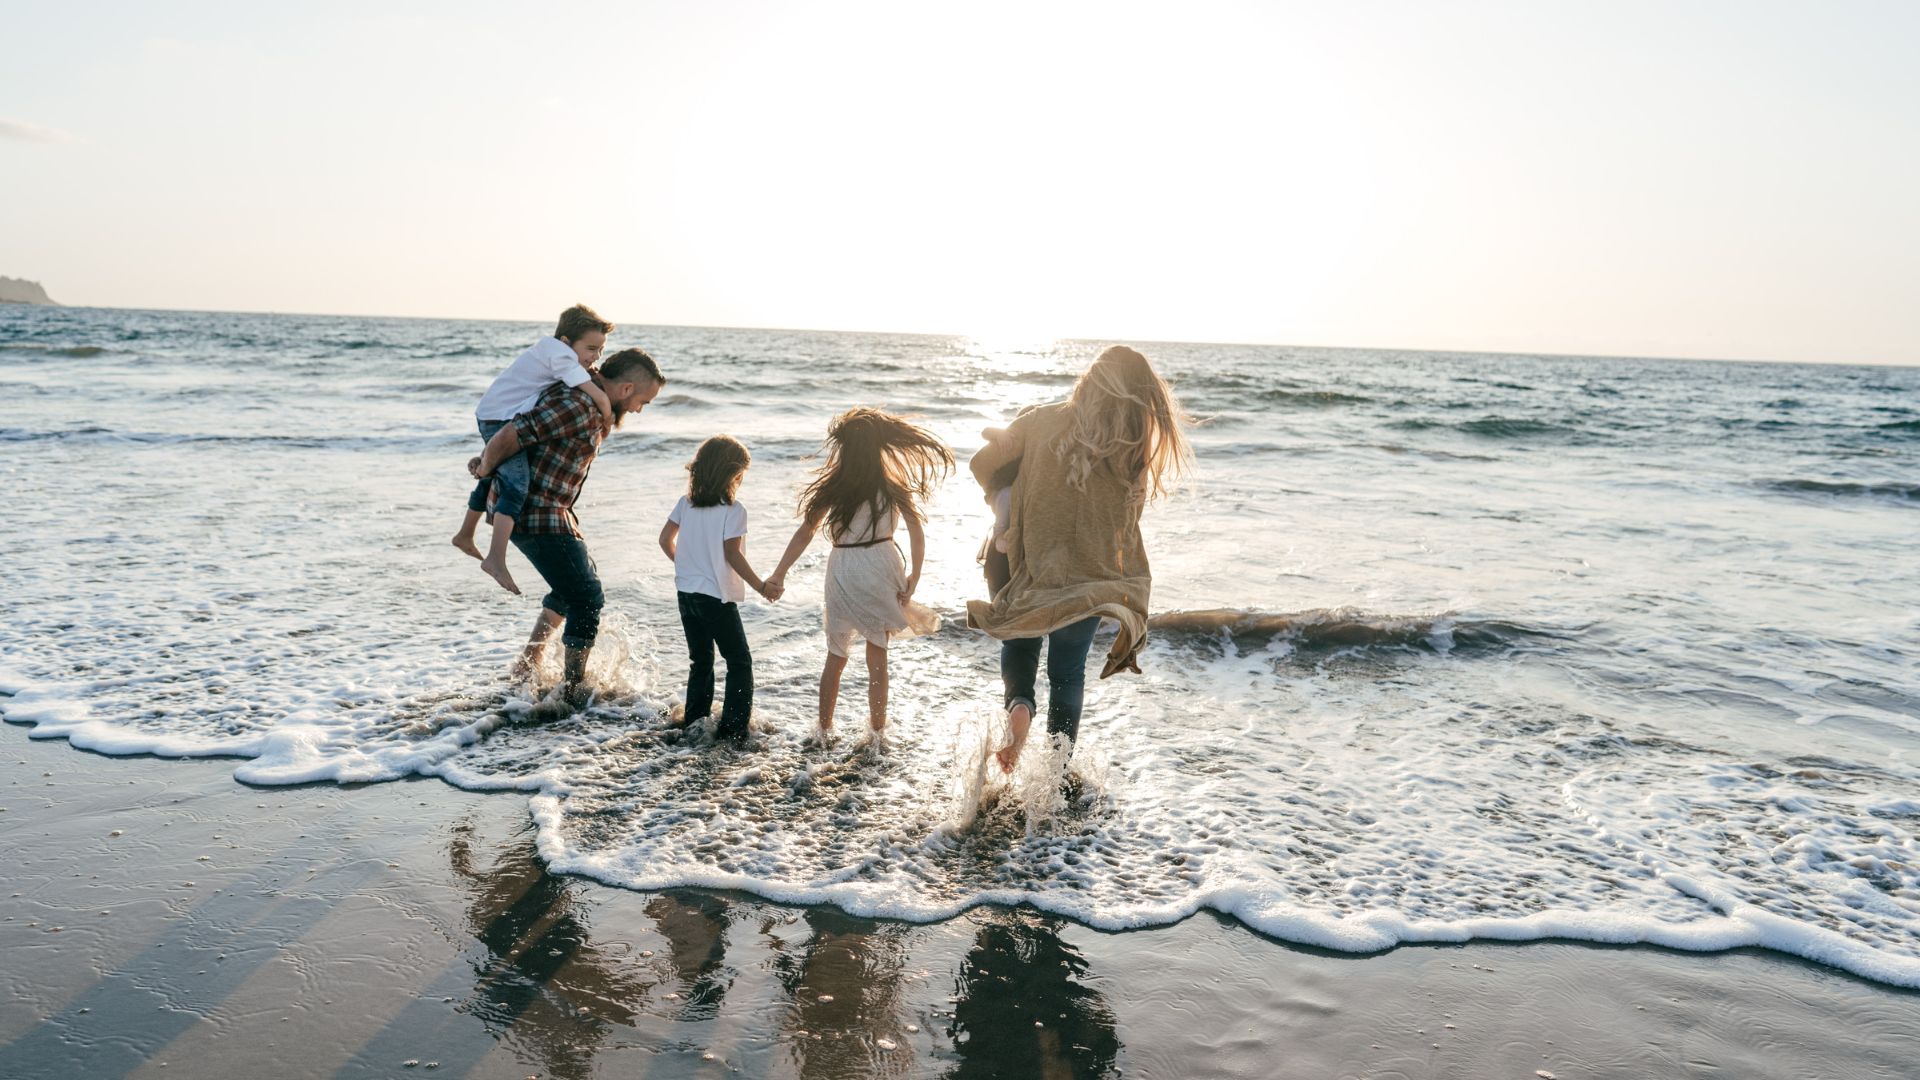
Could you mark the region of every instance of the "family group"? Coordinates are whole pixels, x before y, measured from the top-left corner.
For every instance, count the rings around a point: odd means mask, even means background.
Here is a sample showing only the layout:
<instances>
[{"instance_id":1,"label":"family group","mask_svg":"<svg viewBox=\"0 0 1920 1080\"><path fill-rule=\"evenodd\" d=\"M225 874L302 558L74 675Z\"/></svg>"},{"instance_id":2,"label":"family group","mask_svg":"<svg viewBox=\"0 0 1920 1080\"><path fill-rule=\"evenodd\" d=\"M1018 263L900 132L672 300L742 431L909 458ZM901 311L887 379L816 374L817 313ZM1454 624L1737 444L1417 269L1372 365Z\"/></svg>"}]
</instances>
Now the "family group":
<instances>
[{"instance_id":1,"label":"family group","mask_svg":"<svg viewBox=\"0 0 1920 1080\"><path fill-rule=\"evenodd\" d=\"M1066 401L1025 410L1004 429L990 428L968 467L994 509L995 524L982 552L990 599L967 602L967 624L999 640L1008 737L995 756L1011 772L1037 710L1036 685L1045 644L1048 732L1077 739L1090 645L1103 617L1119 626L1100 675L1139 670L1138 654L1145 639L1151 577L1139 525L1145 504L1163 495L1192 461L1183 415L1170 389L1144 355L1128 346L1107 347L1079 377ZM856 638L865 645L870 728L880 734L887 720L889 642L936 627L938 616L914 600L924 563L926 507L935 485L955 467L954 454L938 437L898 415L860 406L836 416L828 427L824 459L800 493L797 528L771 575L757 576L745 554L748 514L737 495L752 458L747 445L727 434L706 439L688 464L688 489L668 514L658 544L674 565L679 611L690 658L681 723L708 719L714 706L716 650L727 667L715 738L744 738L753 706L752 656L737 606L750 587L771 602L784 595L786 574L824 527L829 541L823 604L828 653L819 684L819 735L829 734L848 653ZM580 304L563 312L553 333L519 355L491 385L475 411L484 451L467 466L476 481L454 543L508 592L520 593L505 562L508 545L520 551L549 588L517 666L530 675L557 631L565 651L560 706L577 708L591 699L585 665L597 635L604 594L573 507L606 435L654 400L668 380L650 354L633 347L602 357L614 325ZM479 526L490 515L493 529L485 552L476 543ZM908 534L909 555L894 540L901 528Z\"/></svg>"}]
</instances>

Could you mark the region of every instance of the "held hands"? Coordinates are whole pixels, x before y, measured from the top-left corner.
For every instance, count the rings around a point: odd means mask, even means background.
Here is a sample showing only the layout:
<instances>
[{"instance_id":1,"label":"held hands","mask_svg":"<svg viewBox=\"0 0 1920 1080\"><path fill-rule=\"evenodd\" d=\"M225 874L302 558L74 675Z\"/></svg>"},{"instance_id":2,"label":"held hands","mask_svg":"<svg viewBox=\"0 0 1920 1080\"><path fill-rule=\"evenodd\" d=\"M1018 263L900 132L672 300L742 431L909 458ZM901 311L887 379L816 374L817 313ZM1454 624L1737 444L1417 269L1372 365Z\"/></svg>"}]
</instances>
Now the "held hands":
<instances>
[{"instance_id":1,"label":"held hands","mask_svg":"<svg viewBox=\"0 0 1920 1080\"><path fill-rule=\"evenodd\" d=\"M763 597L770 602L778 602L784 594L784 582L777 576L763 581L759 590Z\"/></svg>"}]
</instances>

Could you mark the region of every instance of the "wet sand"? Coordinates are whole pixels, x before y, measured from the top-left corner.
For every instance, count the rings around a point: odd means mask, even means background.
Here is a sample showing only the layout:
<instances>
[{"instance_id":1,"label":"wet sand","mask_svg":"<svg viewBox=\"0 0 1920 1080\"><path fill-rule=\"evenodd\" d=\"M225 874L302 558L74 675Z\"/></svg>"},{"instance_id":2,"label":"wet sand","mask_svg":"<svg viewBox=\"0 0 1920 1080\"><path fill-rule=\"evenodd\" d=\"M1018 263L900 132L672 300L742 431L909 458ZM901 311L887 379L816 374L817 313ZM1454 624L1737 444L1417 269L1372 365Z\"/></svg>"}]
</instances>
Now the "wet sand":
<instances>
[{"instance_id":1,"label":"wet sand","mask_svg":"<svg viewBox=\"0 0 1920 1080\"><path fill-rule=\"evenodd\" d=\"M542 871L523 795L466 793L429 780L354 787L249 788L231 779L232 762L104 758L0 727L0 854L8 865L0 946L0 1077L672 1077L1519 1077L1910 1077L1920 1056L1920 997L1759 950L1706 955L1561 942L1410 947L1363 958L1290 947L1205 914L1170 928L1111 935L1030 912L984 909L936 926L883 922L715 892L632 893Z\"/></svg>"}]
</instances>

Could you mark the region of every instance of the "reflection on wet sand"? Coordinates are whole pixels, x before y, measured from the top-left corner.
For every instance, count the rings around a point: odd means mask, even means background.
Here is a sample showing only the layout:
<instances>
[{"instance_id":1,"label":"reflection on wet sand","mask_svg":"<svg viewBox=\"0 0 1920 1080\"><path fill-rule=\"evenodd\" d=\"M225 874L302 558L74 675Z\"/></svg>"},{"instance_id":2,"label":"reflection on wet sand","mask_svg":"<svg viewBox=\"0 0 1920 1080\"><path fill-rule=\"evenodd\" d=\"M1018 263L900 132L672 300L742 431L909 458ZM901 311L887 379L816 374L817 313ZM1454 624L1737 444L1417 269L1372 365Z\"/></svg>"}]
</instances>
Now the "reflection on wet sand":
<instances>
[{"instance_id":1,"label":"reflection on wet sand","mask_svg":"<svg viewBox=\"0 0 1920 1080\"><path fill-rule=\"evenodd\" d=\"M1101 994L1088 985L1088 962L1060 937L1061 920L1013 910L986 918L958 974L955 1005L949 1032L958 1062L948 1074L951 1078L1002 1077L1084 1078L1118 1076L1116 1061L1120 1048L1114 1015Z\"/></svg>"},{"instance_id":2,"label":"reflection on wet sand","mask_svg":"<svg viewBox=\"0 0 1920 1080\"><path fill-rule=\"evenodd\" d=\"M566 1080L591 1076L593 1057L614 1023L631 1024L646 1000L650 986L619 958L589 940L588 928L578 915L570 881L547 873L537 856L532 836L524 833L502 852L496 864L482 868L474 862L472 825L464 822L455 826L448 849L452 870L470 890L466 913L469 930L487 952L475 965L476 981L466 1008L501 1039L518 1044L545 1064L545 1076Z\"/></svg>"},{"instance_id":3,"label":"reflection on wet sand","mask_svg":"<svg viewBox=\"0 0 1920 1080\"><path fill-rule=\"evenodd\" d=\"M827 1080L852 1076L902 1076L918 1074L920 1066L907 1046L910 1038L904 1014L904 988L912 927L851 917L831 908L808 908L803 916L811 937L801 948L777 952L772 964L791 1001L786 1023L793 1062L801 1078Z\"/></svg>"},{"instance_id":4,"label":"reflection on wet sand","mask_svg":"<svg viewBox=\"0 0 1920 1080\"><path fill-rule=\"evenodd\" d=\"M677 1017L683 1020L713 1019L717 1014L735 973L724 963L729 906L723 899L707 894L674 891L654 896L644 908L669 944L669 958L681 986L666 996L683 1002Z\"/></svg>"},{"instance_id":5,"label":"reflection on wet sand","mask_svg":"<svg viewBox=\"0 0 1920 1080\"><path fill-rule=\"evenodd\" d=\"M939 933L924 927L859 918L825 907L805 909L796 919L766 905L681 889L649 895L641 909L660 934L659 955L624 943L592 941L583 883L546 872L529 831L516 834L487 859L469 821L454 826L447 847L451 870L467 894L463 918L475 942L474 983L460 1007L549 1078L579 1080L592 1075L601 1053L631 1048L634 1029L656 1031L660 1019L697 1026L722 1022L741 964L773 974L778 1001L766 1001L763 1021L724 1033L712 1030L678 1048L696 1053L707 1046L725 1058L757 1045L785 1058L772 1072L808 1080L927 1075L930 1067L950 1077L1105 1077L1118 1075L1115 1019L1080 953L1061 937L1064 921L1030 912L978 911L965 918L978 928L956 972L950 1012L914 959ZM761 922L758 940L735 943L759 957L728 964L729 927ZM796 922L807 929L804 940L782 940Z\"/></svg>"}]
</instances>

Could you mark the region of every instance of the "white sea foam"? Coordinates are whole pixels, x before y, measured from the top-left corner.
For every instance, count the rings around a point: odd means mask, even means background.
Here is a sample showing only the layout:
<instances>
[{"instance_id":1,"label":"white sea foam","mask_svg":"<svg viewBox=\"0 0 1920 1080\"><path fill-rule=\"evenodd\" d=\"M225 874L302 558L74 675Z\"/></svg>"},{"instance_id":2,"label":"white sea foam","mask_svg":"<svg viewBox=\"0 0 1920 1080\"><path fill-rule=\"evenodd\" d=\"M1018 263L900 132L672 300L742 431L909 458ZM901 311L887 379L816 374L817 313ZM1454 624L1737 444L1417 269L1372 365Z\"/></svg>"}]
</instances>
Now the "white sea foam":
<instances>
[{"instance_id":1,"label":"white sea foam","mask_svg":"<svg viewBox=\"0 0 1920 1080\"><path fill-rule=\"evenodd\" d=\"M1625 386L1619 408L1661 410L1663 430L1704 433L1652 447L1598 444L1588 419L1552 416L1560 456L1525 458L1533 428L1461 431L1450 382L1404 359L1372 367L1321 355L1337 404L1289 411L1275 450L1211 469L1205 429L1197 487L1149 515L1160 609L1141 675L1095 682L1067 793L1064 752L1037 732L1011 779L990 758L1002 737L994 647L957 626L894 648L892 721L885 748L862 748L863 676L854 660L832 745L807 746L818 663L820 551L801 561L781 606L744 605L759 685L753 736L738 750L664 724L684 668L670 575L651 538L685 475L663 453L722 427L800 441L840 404L947 402L932 422L959 443L981 422L1065 387L1078 345L1019 379L937 344L886 382L858 364L864 344L685 331L687 354L737 357L688 373L705 408L648 410L597 464L581 509L610 597L593 671L603 696L584 714L544 724L504 672L534 605L502 594L445 544L463 494L458 423L493 359L518 351L492 326L452 330L439 353L409 345L373 367L344 369L333 351L291 343L288 370L207 350L100 358L103 390L88 396L0 359L0 385L44 387L17 426L32 464L7 470L20 543L0 568L14 614L0 630L0 710L26 734L113 754L240 757L234 776L258 785L438 777L466 789L528 792L541 855L556 869L632 888L709 885L878 916L931 921L985 903L1030 905L1108 929L1162 925L1210 908L1285 940L1362 953L1408 942L1559 937L1702 950L1766 946L1900 986L1920 986L1920 770L1915 767L1915 572L1905 562L1913 510L1899 500L1786 498L1746 474L1789 475L1770 443L1727 434L1693 383ZM956 482L934 504L924 597L951 617L979 587L971 561L985 507ZM1167 363L1209 412L1271 419L1232 396L1278 376L1258 354L1231 351L1237 383L1212 353ZM779 549L798 464L774 454L749 473L750 553L763 564ZM1695 516L1732 507L1766 526L1723 534ZM1405 400L1444 419L1386 437ZM781 408L743 409L729 370ZM1691 488L1658 488L1677 460ZM166 436L132 443L103 436L127 429ZM452 377L443 356L474 358Z\"/></svg>"}]
</instances>

